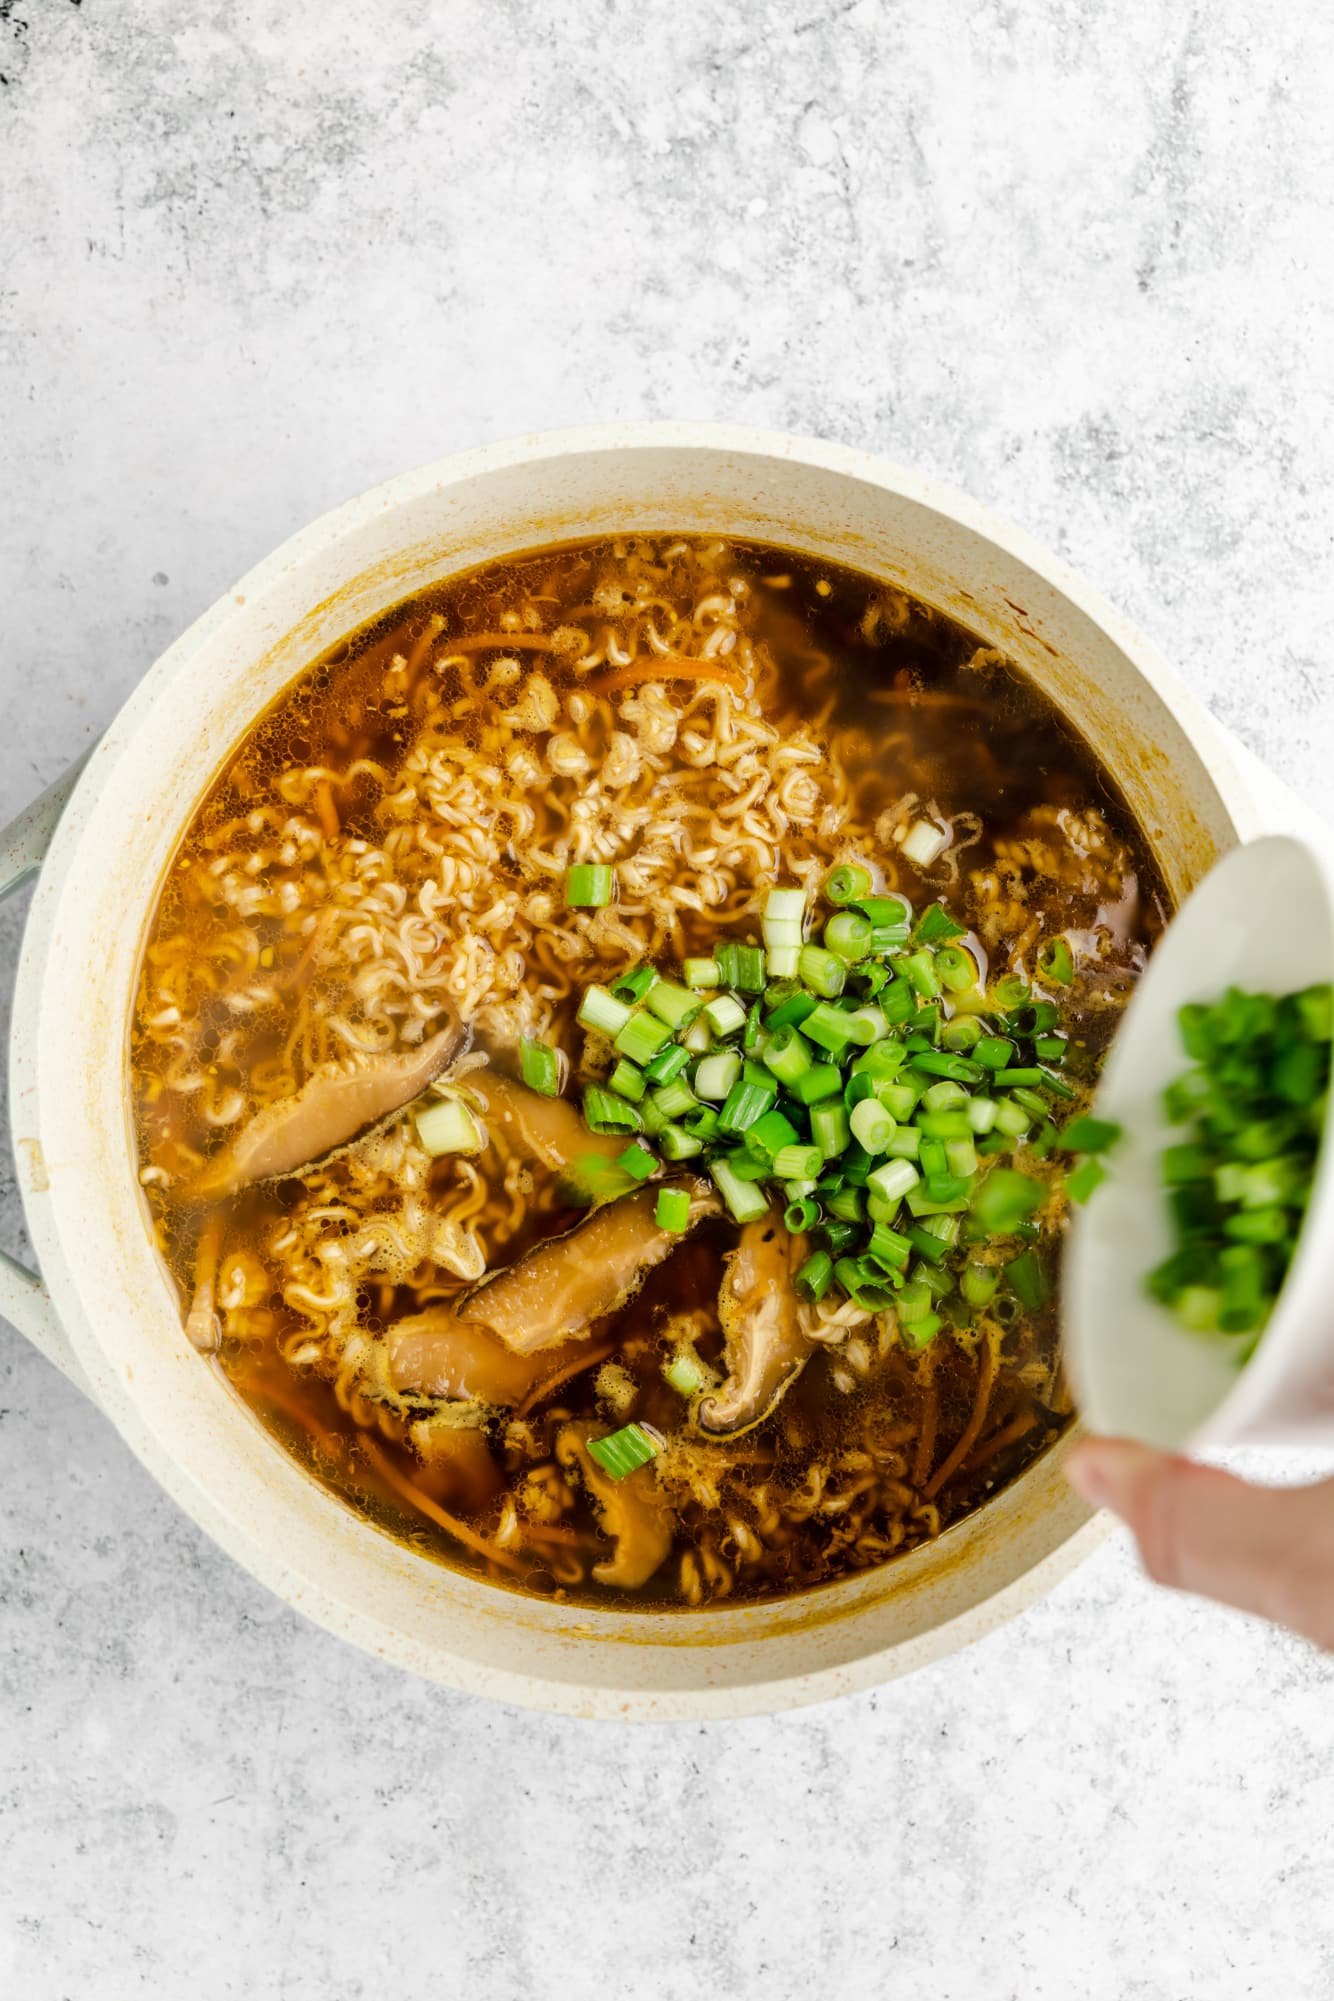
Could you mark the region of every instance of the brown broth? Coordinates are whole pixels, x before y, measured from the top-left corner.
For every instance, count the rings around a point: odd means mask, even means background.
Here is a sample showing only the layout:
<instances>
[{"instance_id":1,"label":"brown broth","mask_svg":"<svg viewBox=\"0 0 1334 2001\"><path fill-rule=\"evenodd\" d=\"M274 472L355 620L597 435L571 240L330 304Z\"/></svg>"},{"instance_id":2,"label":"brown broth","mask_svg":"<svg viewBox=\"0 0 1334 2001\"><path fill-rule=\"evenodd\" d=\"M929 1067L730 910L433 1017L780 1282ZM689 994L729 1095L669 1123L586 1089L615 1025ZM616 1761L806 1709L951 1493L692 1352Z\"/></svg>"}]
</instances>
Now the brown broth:
<instances>
[{"instance_id":1,"label":"brown broth","mask_svg":"<svg viewBox=\"0 0 1334 2001\"><path fill-rule=\"evenodd\" d=\"M658 1607L780 1595L839 1578L913 1547L998 1493L1059 1436L1069 1414L1059 1370L1056 1298L1004 1330L990 1394L979 1399L984 1341L943 1333L922 1358L891 1342L859 1370L821 1349L771 1418L735 1444L690 1446L684 1404L661 1378L669 1322L704 1310L700 1355L716 1361L723 1343L708 1315L736 1229L712 1221L655 1270L606 1332L628 1405L610 1416L604 1378L589 1368L519 1423L501 1418L425 1463L408 1436L412 1415L353 1388L302 1343L317 1317L273 1247L327 1195L330 1239L346 1246L393 1208L387 1194L358 1209L345 1163L235 1196L212 1221L222 1240L218 1364L264 1425L321 1481L373 1521L429 1556L549 1595ZM469 669L438 665L453 638L490 634L521 604L546 634L575 625L591 636L617 617L603 593L625 559L605 542L537 553L435 586L345 641L291 685L258 722L198 809L163 891L146 950L132 1073L146 1189L163 1255L188 1308L208 1212L187 1197L191 1166L237 1129L234 1105L329 1053L329 1019L376 1023L374 1006L357 1013L358 964L321 959L327 914L311 900L323 855L383 850L406 821L392 804L417 730L467 698ZM755 545L673 559L662 544L633 560L663 568L670 600L682 561L749 584L746 638L773 658L762 712L784 740L813 718L868 822L911 790L949 819L977 816L952 904L979 932L990 926L991 975L1031 961L1035 935L1068 927L1102 942L1063 1000L1081 1085L1086 1087L1168 904L1147 844L1116 786L1083 740L1026 679L951 620L856 573ZM653 1578L633 1594L607 1592L589 1573L609 1552L596 1507L553 1447L567 1422L611 1428L629 1415L659 1427L706 1468L701 1490L678 1468L674 1549ZM505 1197L488 1181L483 1220L509 1206L500 1264L575 1221L551 1175L509 1163ZM425 1304L457 1298L465 1280L421 1260L361 1278L358 1322L373 1334ZM563 703L582 680L573 663L506 635L506 646L468 650L467 661L517 658L520 667L493 692L495 709L520 698L540 668ZM719 909L676 914L669 957L705 951L721 934L757 938L756 916L735 897ZM548 1037L575 1055L574 1006L583 983L623 971L633 954L603 941L573 971L573 991L555 1004ZM496 891L532 896L534 834L513 833L493 856ZM543 780L538 813L574 813L596 765ZM422 1192L427 1208L457 1204L465 1170L448 1157L431 1164ZM794 832L792 853L841 859L839 836ZM459 725L479 760L491 754L485 703ZM918 905L940 889L899 861L897 881ZM513 1065L510 1039L484 1029L479 1044ZM554 966L532 947L524 968L528 987ZM583 731L605 760L611 739L596 717ZM711 1466L719 1471L719 1503L699 1498ZM441 1523L453 1518L481 1543L468 1549ZM515 779L516 816L538 794ZM375 901L373 869L355 892ZM327 901L346 907L346 881Z\"/></svg>"}]
</instances>

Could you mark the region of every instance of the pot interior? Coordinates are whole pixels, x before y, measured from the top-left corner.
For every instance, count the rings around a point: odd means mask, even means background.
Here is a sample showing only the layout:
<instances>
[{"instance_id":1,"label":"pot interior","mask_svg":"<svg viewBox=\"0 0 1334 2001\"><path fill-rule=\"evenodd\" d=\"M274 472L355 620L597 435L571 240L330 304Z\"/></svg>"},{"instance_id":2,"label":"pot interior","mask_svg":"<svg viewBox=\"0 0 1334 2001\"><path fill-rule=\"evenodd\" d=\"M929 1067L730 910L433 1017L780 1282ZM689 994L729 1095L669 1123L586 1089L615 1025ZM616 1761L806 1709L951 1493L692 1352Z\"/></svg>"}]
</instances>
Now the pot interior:
<instances>
[{"instance_id":1,"label":"pot interior","mask_svg":"<svg viewBox=\"0 0 1334 2001\"><path fill-rule=\"evenodd\" d=\"M1078 1558L1089 1518L1060 1476L1061 1446L938 1540L860 1577L779 1602L694 1613L571 1608L498 1589L428 1561L362 1522L289 1459L184 1340L174 1293L146 1232L127 1102L126 1049L137 962L159 882L195 804L260 710L329 646L421 588L464 569L548 544L619 533L685 530L760 540L867 571L936 607L1014 660L1081 732L1120 784L1178 900L1237 835L1233 815L1194 738L1208 731L1139 669L1105 617L1083 608L1076 585L998 539L964 502L941 506L921 483L832 449L640 436L481 454L395 482L310 528L246 579L157 664L104 740L52 856L25 956L16 1136L34 1141L47 1186L27 1191L42 1264L90 1382L135 1449L205 1528L266 1582L337 1630L421 1673L514 1699L593 1714L694 1715L769 1707L884 1678L974 1635Z\"/></svg>"}]
</instances>

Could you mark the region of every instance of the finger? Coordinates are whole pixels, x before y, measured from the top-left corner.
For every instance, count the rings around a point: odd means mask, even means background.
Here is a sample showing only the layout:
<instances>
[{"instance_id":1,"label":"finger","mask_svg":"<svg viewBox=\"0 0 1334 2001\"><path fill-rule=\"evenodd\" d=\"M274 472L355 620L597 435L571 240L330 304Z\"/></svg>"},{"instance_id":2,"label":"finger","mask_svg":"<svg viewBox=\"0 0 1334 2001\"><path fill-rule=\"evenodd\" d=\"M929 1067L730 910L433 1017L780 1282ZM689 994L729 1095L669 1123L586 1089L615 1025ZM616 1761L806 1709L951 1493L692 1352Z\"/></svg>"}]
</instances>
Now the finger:
<instances>
[{"instance_id":1,"label":"finger","mask_svg":"<svg viewBox=\"0 0 1334 2001\"><path fill-rule=\"evenodd\" d=\"M1074 1449L1067 1467L1068 1479L1091 1504L1111 1509L1130 1526L1149 1577L1173 1588L1213 1598L1286 1625L1334 1650L1334 1480L1296 1489L1257 1488L1223 1472L1125 1440L1091 1438Z\"/></svg>"}]
</instances>

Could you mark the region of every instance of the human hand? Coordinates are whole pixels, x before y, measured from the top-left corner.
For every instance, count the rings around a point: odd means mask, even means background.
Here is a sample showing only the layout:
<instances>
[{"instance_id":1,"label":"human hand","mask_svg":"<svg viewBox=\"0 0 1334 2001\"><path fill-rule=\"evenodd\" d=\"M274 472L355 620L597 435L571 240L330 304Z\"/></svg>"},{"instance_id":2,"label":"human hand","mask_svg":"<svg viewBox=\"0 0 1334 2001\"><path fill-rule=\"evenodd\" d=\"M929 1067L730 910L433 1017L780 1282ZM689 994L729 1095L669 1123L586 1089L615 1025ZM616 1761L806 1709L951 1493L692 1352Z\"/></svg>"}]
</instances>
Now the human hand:
<instances>
[{"instance_id":1,"label":"human hand","mask_svg":"<svg viewBox=\"0 0 1334 2001\"><path fill-rule=\"evenodd\" d=\"M1134 1534L1145 1570L1159 1584L1218 1600L1290 1628L1334 1651L1334 1478L1300 1488L1280 1489L1253 1486L1224 1472L1123 1439L1090 1438L1077 1445L1065 1468L1070 1482L1091 1505L1110 1509L1124 1520Z\"/></svg>"}]
</instances>

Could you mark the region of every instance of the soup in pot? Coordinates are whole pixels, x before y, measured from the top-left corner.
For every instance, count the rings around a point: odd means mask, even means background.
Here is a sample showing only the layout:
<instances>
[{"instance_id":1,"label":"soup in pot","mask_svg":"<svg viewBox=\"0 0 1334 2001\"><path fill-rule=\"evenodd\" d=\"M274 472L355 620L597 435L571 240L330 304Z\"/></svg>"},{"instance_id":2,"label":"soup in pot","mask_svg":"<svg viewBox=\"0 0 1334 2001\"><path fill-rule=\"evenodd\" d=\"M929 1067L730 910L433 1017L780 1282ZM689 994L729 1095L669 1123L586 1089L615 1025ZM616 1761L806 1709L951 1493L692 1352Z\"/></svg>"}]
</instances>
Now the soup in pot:
<instances>
[{"instance_id":1,"label":"soup in pot","mask_svg":"<svg viewBox=\"0 0 1334 2001\"><path fill-rule=\"evenodd\" d=\"M940 613L863 575L772 548L682 535L540 550L433 586L342 643L294 682L256 723L193 816L164 886L144 949L131 1052L142 1183L191 1341L310 1473L382 1528L446 1562L543 1594L661 1609L790 1594L895 1559L982 1505L1053 1443L1069 1419L1057 1340L1058 1246L1067 1200L1068 1139L1167 905L1147 842L1091 749L1008 661Z\"/></svg>"}]
</instances>

